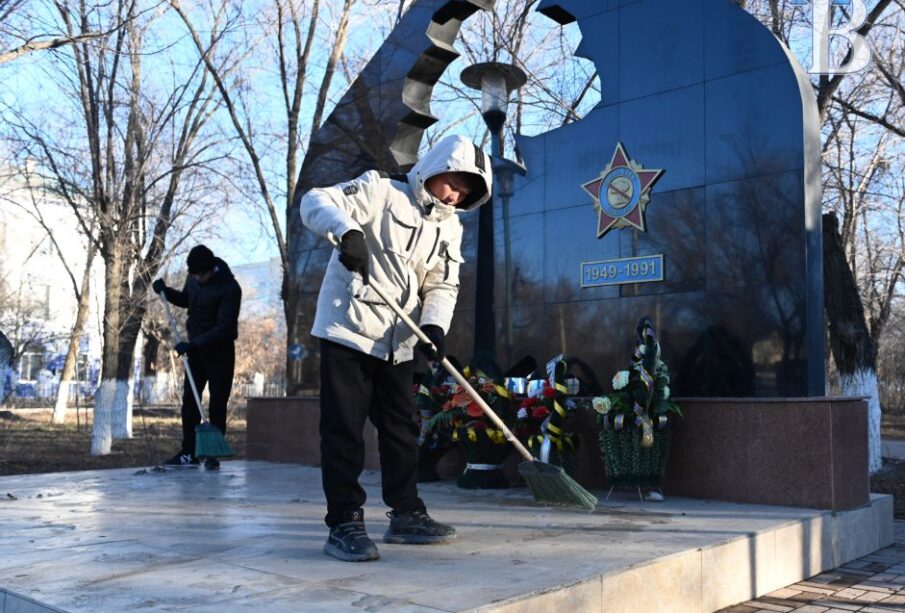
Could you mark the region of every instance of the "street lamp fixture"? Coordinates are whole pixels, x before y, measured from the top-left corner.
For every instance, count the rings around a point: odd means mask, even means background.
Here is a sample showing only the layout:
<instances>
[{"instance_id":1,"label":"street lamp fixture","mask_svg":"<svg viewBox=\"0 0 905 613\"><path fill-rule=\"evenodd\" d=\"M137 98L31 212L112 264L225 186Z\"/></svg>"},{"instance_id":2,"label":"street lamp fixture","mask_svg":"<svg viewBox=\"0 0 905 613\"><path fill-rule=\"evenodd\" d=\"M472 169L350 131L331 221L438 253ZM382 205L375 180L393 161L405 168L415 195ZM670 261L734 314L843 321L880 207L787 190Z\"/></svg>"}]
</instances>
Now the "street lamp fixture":
<instances>
[{"instance_id":1,"label":"street lamp fixture","mask_svg":"<svg viewBox=\"0 0 905 613\"><path fill-rule=\"evenodd\" d=\"M507 117L509 93L523 86L527 80L525 73L515 65L505 64L497 62L490 62L472 65L466 68L461 75L462 82L467 86L482 92L482 115L492 135L496 135L500 133Z\"/></svg>"}]
</instances>

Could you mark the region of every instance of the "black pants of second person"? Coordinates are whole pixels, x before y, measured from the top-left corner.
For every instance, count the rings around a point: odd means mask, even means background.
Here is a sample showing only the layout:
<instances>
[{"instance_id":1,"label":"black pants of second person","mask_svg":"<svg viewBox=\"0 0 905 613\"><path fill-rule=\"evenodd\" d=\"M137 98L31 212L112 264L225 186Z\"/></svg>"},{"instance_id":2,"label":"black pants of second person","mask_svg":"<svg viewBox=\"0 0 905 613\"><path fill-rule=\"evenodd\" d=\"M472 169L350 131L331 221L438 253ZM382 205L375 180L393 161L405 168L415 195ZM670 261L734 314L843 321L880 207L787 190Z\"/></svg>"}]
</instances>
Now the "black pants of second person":
<instances>
[{"instance_id":1,"label":"black pants of second person","mask_svg":"<svg viewBox=\"0 0 905 613\"><path fill-rule=\"evenodd\" d=\"M365 450L363 435L365 421L368 417L377 430L381 469L383 501L391 508L399 512L425 510L424 502L417 496L417 438L419 429L416 423L412 391L413 360L396 365L333 342L321 339L321 405L320 422L322 479L328 510L325 521L329 527L342 522L346 514L363 507L367 495L358 480L364 466Z\"/></svg>"},{"instance_id":2,"label":"black pants of second person","mask_svg":"<svg viewBox=\"0 0 905 613\"><path fill-rule=\"evenodd\" d=\"M206 385L210 385L209 396L208 416L211 423L216 426L225 434L226 428L227 405L233 381L235 365L235 345L231 342L210 344L199 347L192 347L187 353L189 365L200 397ZM181 413L183 430L182 453L195 454L195 428L201 421L199 412L187 375L184 380Z\"/></svg>"}]
</instances>

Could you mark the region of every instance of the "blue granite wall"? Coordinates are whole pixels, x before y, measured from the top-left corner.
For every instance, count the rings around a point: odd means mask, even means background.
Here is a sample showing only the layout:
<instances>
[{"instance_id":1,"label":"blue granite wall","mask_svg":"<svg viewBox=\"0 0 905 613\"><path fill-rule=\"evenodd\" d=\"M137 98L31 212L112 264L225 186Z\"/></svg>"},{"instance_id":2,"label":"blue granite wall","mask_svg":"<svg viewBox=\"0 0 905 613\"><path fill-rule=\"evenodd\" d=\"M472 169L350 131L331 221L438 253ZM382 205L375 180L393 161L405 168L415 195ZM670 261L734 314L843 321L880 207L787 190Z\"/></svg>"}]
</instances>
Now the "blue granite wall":
<instances>
[{"instance_id":1,"label":"blue granite wall","mask_svg":"<svg viewBox=\"0 0 905 613\"><path fill-rule=\"evenodd\" d=\"M730 0L545 0L539 10L563 23L576 20L584 38L576 54L595 62L602 84L602 102L581 121L517 142L529 173L518 179L510 207L512 265L511 348L507 346L503 230L499 201L495 201L497 353L501 365L530 353L541 362L561 351L585 363L585 379L596 378L606 392L613 373L627 364L637 318L648 314L657 325L665 357L673 372L673 393L686 396L818 396L824 394L822 251L820 230L819 123L810 81L792 57L767 29ZM634 161L665 172L653 189L646 213L646 232L631 228L613 230L598 239L594 200L580 186L600 176L621 141ZM666 278L661 282L590 288L581 288L581 262L663 254ZM450 342L451 350L465 357L472 345L474 296L469 285L474 270L465 270L462 295ZM475 259L476 215L467 221L465 255L471 266Z\"/></svg>"}]
</instances>

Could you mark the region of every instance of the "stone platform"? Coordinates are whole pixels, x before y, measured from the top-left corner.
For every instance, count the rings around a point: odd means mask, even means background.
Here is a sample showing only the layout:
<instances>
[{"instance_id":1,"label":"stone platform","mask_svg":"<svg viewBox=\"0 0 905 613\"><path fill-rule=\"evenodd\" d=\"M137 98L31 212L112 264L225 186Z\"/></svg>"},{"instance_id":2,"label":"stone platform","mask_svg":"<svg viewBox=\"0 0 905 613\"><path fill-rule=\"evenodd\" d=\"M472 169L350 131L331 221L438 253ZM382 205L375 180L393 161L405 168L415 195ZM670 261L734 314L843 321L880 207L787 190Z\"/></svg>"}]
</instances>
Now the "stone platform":
<instances>
[{"instance_id":1,"label":"stone platform","mask_svg":"<svg viewBox=\"0 0 905 613\"><path fill-rule=\"evenodd\" d=\"M466 491L448 482L421 485L421 492L434 516L456 526L460 537L450 545L424 547L379 544L382 559L374 563L352 564L332 560L321 553L325 532L319 469L295 465L233 460L216 473L197 469L157 472L130 469L0 477L0 613L51 611L191 610L195 612L279 611L488 611L709 612L776 590L884 547L892 541L892 499L873 495L868 506L843 512L671 498L663 503L642 503L628 493L602 503L592 515L536 505L527 490ZM362 477L370 497L366 512L371 535L379 537L387 526L379 494L379 474L369 471Z\"/></svg>"},{"instance_id":2,"label":"stone platform","mask_svg":"<svg viewBox=\"0 0 905 613\"><path fill-rule=\"evenodd\" d=\"M756 504L783 505L841 511L863 507L869 500L867 405L863 398L677 398L685 416L675 422L672 449L663 488L667 495ZM320 459L318 427L319 399L310 397L249 398L247 408L247 452L249 459L319 465ZM602 489L608 487L597 439L596 417L592 410L570 412L565 431L577 433L581 441L575 459L576 480L588 489ZM378 469L377 436L369 421L365 429L365 468ZM465 459L450 453L444 478L461 474ZM521 458L513 451L506 467L510 482L519 481L516 465Z\"/></svg>"}]
</instances>

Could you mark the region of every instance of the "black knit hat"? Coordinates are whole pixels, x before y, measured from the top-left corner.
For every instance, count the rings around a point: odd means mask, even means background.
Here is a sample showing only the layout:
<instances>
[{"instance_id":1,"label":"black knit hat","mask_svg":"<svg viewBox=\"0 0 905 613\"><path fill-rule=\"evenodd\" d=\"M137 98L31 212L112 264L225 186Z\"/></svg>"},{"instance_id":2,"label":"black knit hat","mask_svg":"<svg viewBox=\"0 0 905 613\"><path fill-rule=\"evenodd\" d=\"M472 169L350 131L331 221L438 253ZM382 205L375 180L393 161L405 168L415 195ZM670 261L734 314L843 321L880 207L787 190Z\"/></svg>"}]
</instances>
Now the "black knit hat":
<instances>
[{"instance_id":1,"label":"black knit hat","mask_svg":"<svg viewBox=\"0 0 905 613\"><path fill-rule=\"evenodd\" d=\"M215 265L215 257L212 251L204 245L198 245L192 248L188 255L187 260L188 270L190 274L202 274L212 270Z\"/></svg>"}]
</instances>

